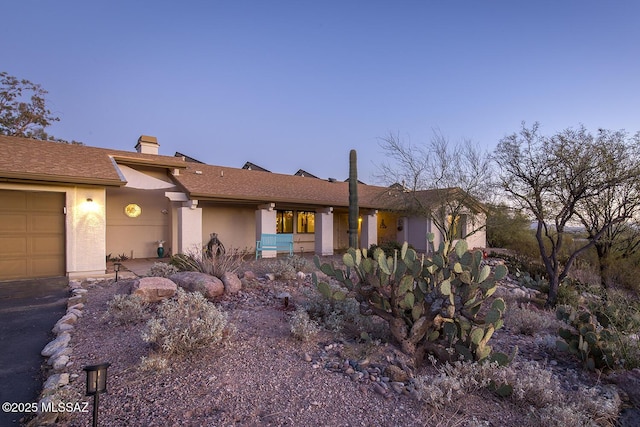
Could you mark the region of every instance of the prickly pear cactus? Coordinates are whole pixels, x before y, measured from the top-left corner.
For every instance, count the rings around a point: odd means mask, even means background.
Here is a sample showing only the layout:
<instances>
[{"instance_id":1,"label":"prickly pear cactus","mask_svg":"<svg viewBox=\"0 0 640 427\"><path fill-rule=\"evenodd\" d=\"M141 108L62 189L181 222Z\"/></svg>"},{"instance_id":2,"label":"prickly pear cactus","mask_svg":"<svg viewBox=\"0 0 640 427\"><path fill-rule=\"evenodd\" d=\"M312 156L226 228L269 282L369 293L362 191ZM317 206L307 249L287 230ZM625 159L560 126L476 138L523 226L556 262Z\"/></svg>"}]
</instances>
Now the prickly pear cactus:
<instances>
[{"instance_id":1,"label":"prickly pear cactus","mask_svg":"<svg viewBox=\"0 0 640 427\"><path fill-rule=\"evenodd\" d=\"M508 274L504 265L498 265L493 273L488 265L482 265L482 252L469 252L465 241L460 240L455 247L455 251L451 251L448 243L442 243L438 251L430 259L418 254L405 243L393 257L387 256L379 248L374 251L373 258L367 257L366 250L349 249L343 257L344 269L328 264L320 264L318 256L313 259L316 265L323 273L339 282L353 296L360 302L361 313L380 316L389 323L391 333L398 342L404 352L412 356L419 365L426 351L443 358L456 359L460 354L468 359L482 360L488 358L504 363L510 359L505 355L492 355L492 348L487 344L494 332L502 326L505 304L501 298L495 299L483 318L479 318L478 314L483 304L496 290L496 282ZM328 298L339 299L347 297L346 293L318 280L314 273L313 280L319 292Z\"/></svg>"},{"instance_id":2,"label":"prickly pear cactus","mask_svg":"<svg viewBox=\"0 0 640 427\"><path fill-rule=\"evenodd\" d=\"M597 320L596 316L586 310L576 311L573 307L567 306L559 306L556 312L556 317L572 326L574 329L564 328L560 328L558 334L563 339L556 342L557 348L562 351L567 351L578 356L583 362L585 368L589 370L602 369L613 369L617 361L618 357L615 350L615 344L616 340L613 334L609 330L602 327Z\"/></svg>"}]
</instances>

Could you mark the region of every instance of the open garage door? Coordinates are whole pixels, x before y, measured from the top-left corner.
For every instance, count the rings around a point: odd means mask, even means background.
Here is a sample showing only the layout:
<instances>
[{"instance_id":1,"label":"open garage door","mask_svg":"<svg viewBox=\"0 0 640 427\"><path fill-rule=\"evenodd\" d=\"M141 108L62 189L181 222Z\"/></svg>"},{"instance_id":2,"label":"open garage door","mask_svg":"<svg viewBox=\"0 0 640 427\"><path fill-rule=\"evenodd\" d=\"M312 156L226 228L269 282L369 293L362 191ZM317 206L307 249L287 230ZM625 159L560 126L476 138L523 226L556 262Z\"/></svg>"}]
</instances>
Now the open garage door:
<instances>
[{"instance_id":1,"label":"open garage door","mask_svg":"<svg viewBox=\"0 0 640 427\"><path fill-rule=\"evenodd\" d=\"M65 194L57 192L40 192L5 190L0 190L0 280L9 280L61 276L65 276L65 219L64 214Z\"/></svg>"}]
</instances>

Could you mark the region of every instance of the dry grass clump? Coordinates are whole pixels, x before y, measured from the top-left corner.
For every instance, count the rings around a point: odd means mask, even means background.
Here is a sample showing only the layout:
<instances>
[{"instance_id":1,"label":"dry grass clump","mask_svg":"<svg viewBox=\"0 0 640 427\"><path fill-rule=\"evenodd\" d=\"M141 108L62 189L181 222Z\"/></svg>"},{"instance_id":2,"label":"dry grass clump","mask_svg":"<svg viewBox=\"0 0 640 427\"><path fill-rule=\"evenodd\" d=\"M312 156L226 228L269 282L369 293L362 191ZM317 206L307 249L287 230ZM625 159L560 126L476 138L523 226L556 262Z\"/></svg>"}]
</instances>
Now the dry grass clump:
<instances>
[{"instance_id":1,"label":"dry grass clump","mask_svg":"<svg viewBox=\"0 0 640 427\"><path fill-rule=\"evenodd\" d=\"M109 319L120 325L131 324L135 324L147 320L150 315L149 304L137 295L131 295L117 294L107 304L107 310L105 316L105 318Z\"/></svg>"},{"instance_id":2,"label":"dry grass clump","mask_svg":"<svg viewBox=\"0 0 640 427\"><path fill-rule=\"evenodd\" d=\"M161 302L154 317L148 321L146 330L141 334L144 342L151 343L157 351L167 356L187 353L191 351L210 346L223 340L228 320L228 315L206 299L200 292L189 293L178 287L175 297Z\"/></svg>"},{"instance_id":3,"label":"dry grass clump","mask_svg":"<svg viewBox=\"0 0 640 427\"><path fill-rule=\"evenodd\" d=\"M155 354L148 357L144 356L141 357L139 369L144 372L165 372L169 370L169 361L167 358L157 354Z\"/></svg>"},{"instance_id":4,"label":"dry grass clump","mask_svg":"<svg viewBox=\"0 0 640 427\"><path fill-rule=\"evenodd\" d=\"M506 311L505 316L505 326L509 328L511 332L518 334L533 336L543 333L552 331L556 333L558 329L563 324L555 318L555 313L546 311L541 311L525 307L509 306Z\"/></svg>"},{"instance_id":5,"label":"dry grass clump","mask_svg":"<svg viewBox=\"0 0 640 427\"><path fill-rule=\"evenodd\" d=\"M181 271L195 271L200 272L221 278L226 272L235 273L243 264L251 252L247 249L229 248L223 253L210 257L197 250L189 252L185 254L178 254L172 257L170 263Z\"/></svg>"}]
</instances>

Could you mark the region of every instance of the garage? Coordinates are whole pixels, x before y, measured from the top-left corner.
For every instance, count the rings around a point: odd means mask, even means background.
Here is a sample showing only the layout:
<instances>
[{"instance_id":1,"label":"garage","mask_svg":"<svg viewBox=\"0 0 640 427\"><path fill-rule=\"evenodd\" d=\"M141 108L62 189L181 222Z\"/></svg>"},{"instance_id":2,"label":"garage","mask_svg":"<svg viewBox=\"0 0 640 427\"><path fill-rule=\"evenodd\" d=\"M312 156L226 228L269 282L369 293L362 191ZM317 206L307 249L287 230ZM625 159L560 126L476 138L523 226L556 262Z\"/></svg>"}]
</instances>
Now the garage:
<instances>
[{"instance_id":1,"label":"garage","mask_svg":"<svg viewBox=\"0 0 640 427\"><path fill-rule=\"evenodd\" d=\"M49 192L0 190L0 280L9 280L61 276L65 276L65 218L64 214L65 200L65 194L61 192Z\"/></svg>"}]
</instances>

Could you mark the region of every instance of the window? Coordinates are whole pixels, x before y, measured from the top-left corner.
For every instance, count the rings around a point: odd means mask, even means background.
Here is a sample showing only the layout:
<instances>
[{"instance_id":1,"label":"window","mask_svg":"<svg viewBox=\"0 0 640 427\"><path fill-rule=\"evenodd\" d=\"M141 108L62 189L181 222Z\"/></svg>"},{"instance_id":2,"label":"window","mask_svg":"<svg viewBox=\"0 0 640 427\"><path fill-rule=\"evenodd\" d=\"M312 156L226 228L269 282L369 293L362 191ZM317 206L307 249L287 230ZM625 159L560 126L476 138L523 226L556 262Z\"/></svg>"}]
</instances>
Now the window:
<instances>
[{"instance_id":1,"label":"window","mask_svg":"<svg viewBox=\"0 0 640 427\"><path fill-rule=\"evenodd\" d=\"M449 215L448 220L452 228L451 232L451 236L455 239L461 239L465 238L467 233L466 229L467 215L462 214L455 217L455 221L452 222L452 217L453 216Z\"/></svg>"},{"instance_id":2,"label":"window","mask_svg":"<svg viewBox=\"0 0 640 427\"><path fill-rule=\"evenodd\" d=\"M293 211L288 210L286 211L277 211L276 224L276 233L293 233Z\"/></svg>"},{"instance_id":3,"label":"window","mask_svg":"<svg viewBox=\"0 0 640 427\"><path fill-rule=\"evenodd\" d=\"M315 233L315 212L298 211L297 214L297 233Z\"/></svg>"}]
</instances>

